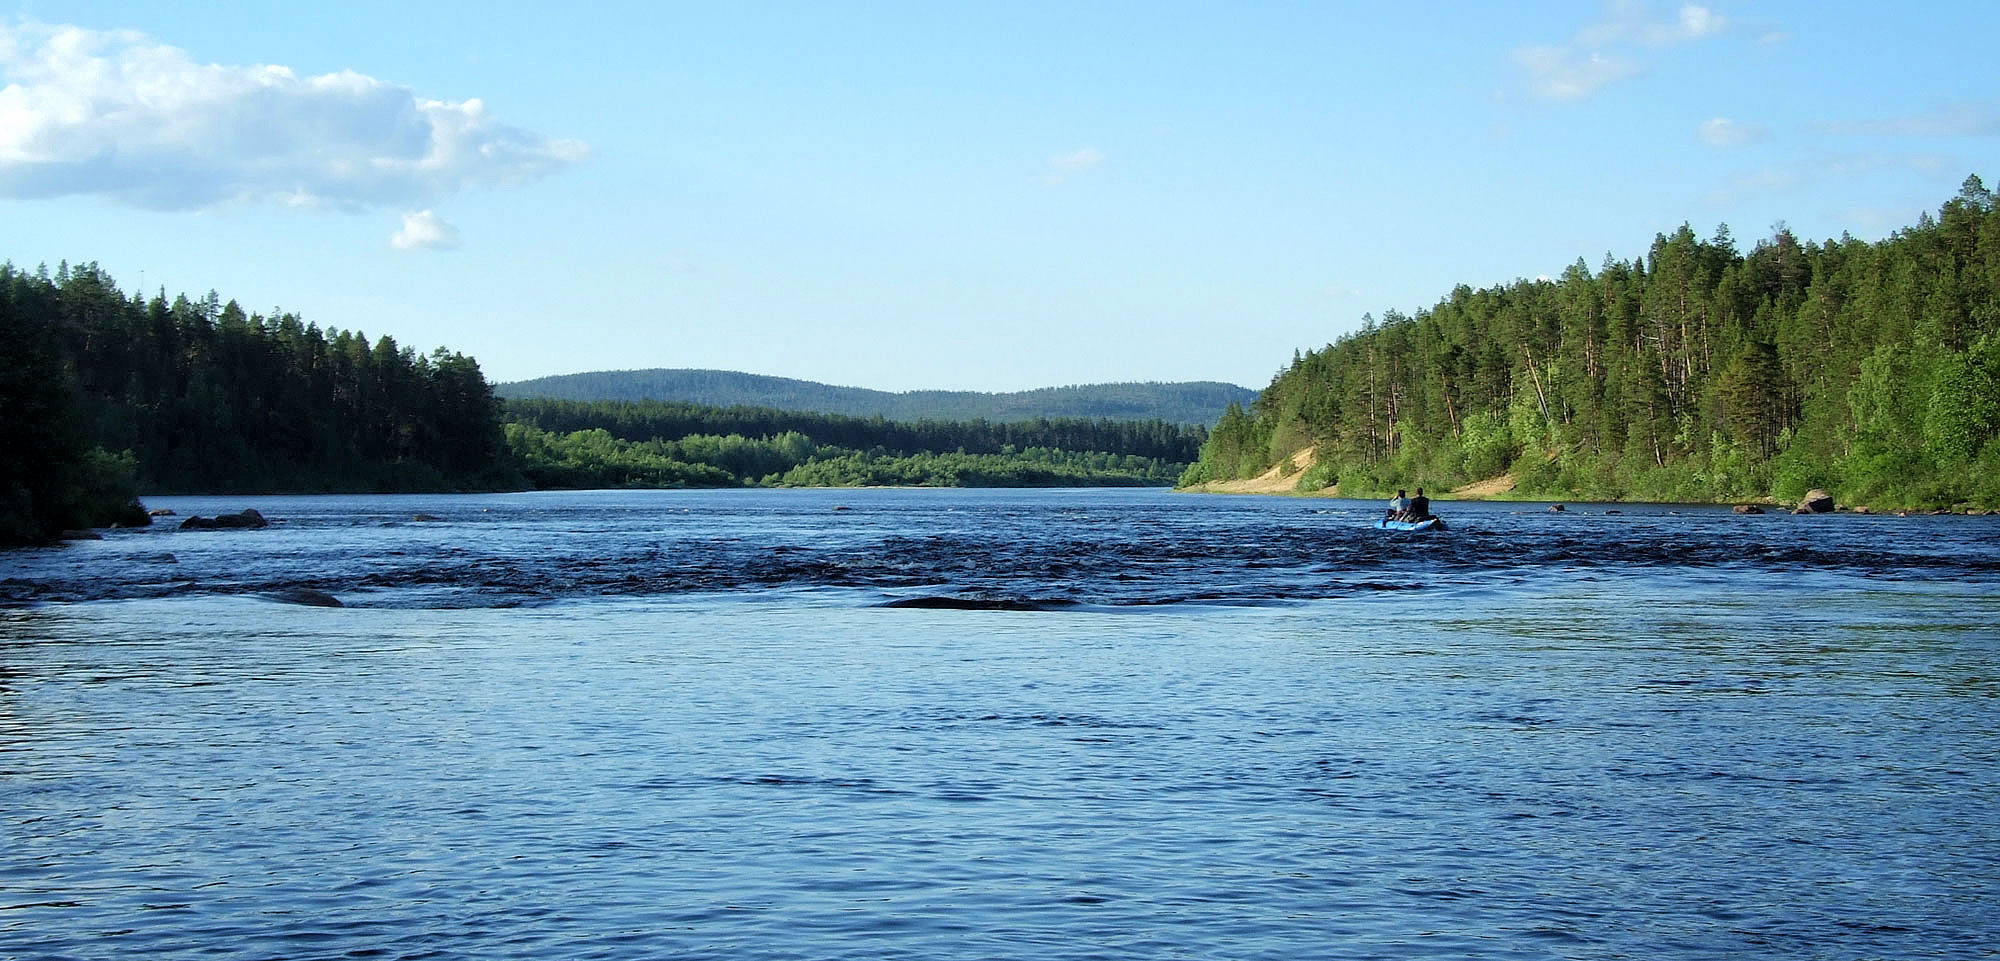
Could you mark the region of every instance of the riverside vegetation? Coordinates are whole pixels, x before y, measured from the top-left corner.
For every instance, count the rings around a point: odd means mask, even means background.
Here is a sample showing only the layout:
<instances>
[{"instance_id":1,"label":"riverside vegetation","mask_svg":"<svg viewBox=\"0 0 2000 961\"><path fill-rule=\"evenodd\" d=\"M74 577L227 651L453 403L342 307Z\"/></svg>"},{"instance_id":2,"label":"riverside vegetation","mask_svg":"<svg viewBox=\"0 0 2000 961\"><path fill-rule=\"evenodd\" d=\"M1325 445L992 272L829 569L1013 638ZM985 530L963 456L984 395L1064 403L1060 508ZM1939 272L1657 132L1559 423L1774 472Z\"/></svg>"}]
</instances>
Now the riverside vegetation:
<instances>
[{"instance_id":1,"label":"riverside vegetation","mask_svg":"<svg viewBox=\"0 0 2000 961\"><path fill-rule=\"evenodd\" d=\"M583 401L672 401L720 408L759 407L907 421L927 420L1019 422L1040 419L1085 418L1211 425L1230 402L1249 403L1256 392L1231 384L1212 382L1089 384L1004 393L938 390L889 392L729 371L690 369L644 369L576 373L494 385L496 394L510 401L531 398Z\"/></svg>"},{"instance_id":2,"label":"riverside vegetation","mask_svg":"<svg viewBox=\"0 0 2000 961\"><path fill-rule=\"evenodd\" d=\"M743 407L722 409L689 404L498 400L473 358L441 348L426 355L358 331L324 330L289 312L254 314L212 292L202 298L125 295L95 263L29 272L0 265L0 469L0 545L43 542L70 528L148 522L135 492L336 492L488 490L522 488L797 486L1168 486L1195 457L1207 435L1201 425L1082 418L903 422Z\"/></svg>"},{"instance_id":3,"label":"riverside vegetation","mask_svg":"<svg viewBox=\"0 0 2000 961\"><path fill-rule=\"evenodd\" d=\"M2000 506L2000 213L1993 194L1973 175L1938 212L1882 241L1802 242L1783 226L1742 254L1725 226L1703 241L1687 227L1656 237L1643 260L1605 260L1595 272L1580 259L1555 279L1526 280L1476 291L1462 285L1437 304L1410 317L1394 311L1321 349L1297 355L1249 407L1227 409L1181 486L1255 477L1301 452L1312 452L1298 489L1369 498L1420 485L1438 490L1506 476L1515 496L1570 499L1680 501L1795 500L1814 487L1830 490L1844 503L1919 508Z\"/></svg>"}]
</instances>

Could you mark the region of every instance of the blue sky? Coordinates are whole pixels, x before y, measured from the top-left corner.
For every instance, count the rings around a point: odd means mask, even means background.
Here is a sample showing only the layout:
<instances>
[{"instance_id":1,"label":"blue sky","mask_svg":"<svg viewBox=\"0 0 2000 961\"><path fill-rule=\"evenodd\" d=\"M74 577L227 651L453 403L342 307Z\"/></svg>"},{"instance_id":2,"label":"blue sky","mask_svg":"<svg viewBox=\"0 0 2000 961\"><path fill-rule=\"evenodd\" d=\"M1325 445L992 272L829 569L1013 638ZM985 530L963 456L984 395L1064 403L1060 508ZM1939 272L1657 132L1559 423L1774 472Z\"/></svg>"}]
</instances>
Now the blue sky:
<instances>
[{"instance_id":1,"label":"blue sky","mask_svg":"<svg viewBox=\"0 0 2000 961\"><path fill-rule=\"evenodd\" d=\"M1882 238L1950 198L1968 173L2000 181L2000 71L1990 55L2000 4L1574 2L1533 4L1147 3L204 3L0 0L0 257L20 266L95 259L128 289L221 293L258 312L281 306L317 323L475 355L494 381L596 369L709 366L883 389L1009 390L1113 380L1224 380L1259 388L1293 356L1357 328L1364 314L1424 309L1461 283L1482 287L1643 254L1652 236L1689 222L1704 237L1725 222L1745 250L1782 221L1803 238Z\"/></svg>"}]
</instances>

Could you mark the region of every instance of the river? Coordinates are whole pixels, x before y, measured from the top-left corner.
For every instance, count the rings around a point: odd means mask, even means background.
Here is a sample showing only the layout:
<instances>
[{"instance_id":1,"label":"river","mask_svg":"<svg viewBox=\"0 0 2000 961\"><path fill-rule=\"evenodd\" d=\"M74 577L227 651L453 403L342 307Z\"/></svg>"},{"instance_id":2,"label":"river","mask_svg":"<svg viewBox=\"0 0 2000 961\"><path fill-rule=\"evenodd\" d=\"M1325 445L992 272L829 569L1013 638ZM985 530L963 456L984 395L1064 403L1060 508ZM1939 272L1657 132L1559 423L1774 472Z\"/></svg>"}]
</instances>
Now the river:
<instances>
[{"instance_id":1,"label":"river","mask_svg":"<svg viewBox=\"0 0 2000 961\"><path fill-rule=\"evenodd\" d=\"M1116 491L844 491L560 492L456 496L148 498L182 517L255 507L274 522L262 531L110 531L105 538L0 556L0 958L1645 958L1980 958L2000 944L2000 518L1742 515L1707 507L1436 503L1452 531L1404 535L1367 528L1379 507L1355 502Z\"/></svg>"}]
</instances>

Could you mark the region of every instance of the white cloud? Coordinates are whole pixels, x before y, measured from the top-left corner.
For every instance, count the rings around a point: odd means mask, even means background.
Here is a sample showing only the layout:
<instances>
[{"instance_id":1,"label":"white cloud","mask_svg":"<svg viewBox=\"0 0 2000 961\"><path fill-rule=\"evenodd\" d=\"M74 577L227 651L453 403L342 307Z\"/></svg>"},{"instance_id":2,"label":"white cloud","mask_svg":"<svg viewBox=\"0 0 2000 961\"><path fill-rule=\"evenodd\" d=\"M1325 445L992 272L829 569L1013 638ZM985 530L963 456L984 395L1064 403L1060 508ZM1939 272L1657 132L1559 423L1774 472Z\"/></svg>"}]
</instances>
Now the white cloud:
<instances>
[{"instance_id":1,"label":"white cloud","mask_svg":"<svg viewBox=\"0 0 2000 961\"><path fill-rule=\"evenodd\" d=\"M1105 161L1105 156L1098 148L1086 146L1072 152L1051 157L1048 161L1049 170L1043 181L1050 185L1062 184L1071 178L1101 166Z\"/></svg>"},{"instance_id":2,"label":"white cloud","mask_svg":"<svg viewBox=\"0 0 2000 961\"><path fill-rule=\"evenodd\" d=\"M1735 147L1754 143L1762 139L1765 133L1764 129L1757 125L1744 123L1727 118L1717 117L1702 123L1698 129L1698 135L1705 142L1716 147Z\"/></svg>"},{"instance_id":3,"label":"white cloud","mask_svg":"<svg viewBox=\"0 0 2000 961\"><path fill-rule=\"evenodd\" d=\"M1634 0L1614 0L1606 4L1603 18L1578 30L1576 43L1586 46L1601 46L1624 43L1639 43L1651 46L1663 46L1700 39L1720 33L1727 25L1727 19L1706 6L1691 4L1682 5L1672 16L1657 15L1648 4Z\"/></svg>"},{"instance_id":4,"label":"white cloud","mask_svg":"<svg viewBox=\"0 0 2000 961\"><path fill-rule=\"evenodd\" d=\"M1659 48L1702 39L1721 33L1727 26L1727 19L1704 5L1684 4L1670 18L1659 15L1648 5L1637 0L1613 0L1605 6L1603 18L1579 29L1570 43L1516 47L1513 60L1526 72L1531 89L1543 98L1566 101L1583 100L1610 85L1640 73L1643 65L1631 55L1630 48L1643 47Z\"/></svg>"},{"instance_id":5,"label":"white cloud","mask_svg":"<svg viewBox=\"0 0 2000 961\"><path fill-rule=\"evenodd\" d=\"M391 237L390 242L395 249L402 250L455 249L461 245L460 231L429 209L404 215L401 228Z\"/></svg>"},{"instance_id":6,"label":"white cloud","mask_svg":"<svg viewBox=\"0 0 2000 961\"><path fill-rule=\"evenodd\" d=\"M1094 147L1085 147L1073 152L1050 158L1049 165L1060 173L1075 173L1100 166L1105 159L1101 151Z\"/></svg>"},{"instance_id":7,"label":"white cloud","mask_svg":"<svg viewBox=\"0 0 2000 961\"><path fill-rule=\"evenodd\" d=\"M159 209L195 209L230 202L264 202L355 210L431 202L470 187L526 183L577 162L587 154L586 146L499 123L478 99L450 101L421 98L408 88L349 71L302 78L284 66L199 64L183 51L137 33L0 21L0 196L26 198L94 193L126 204Z\"/></svg>"},{"instance_id":8,"label":"white cloud","mask_svg":"<svg viewBox=\"0 0 2000 961\"><path fill-rule=\"evenodd\" d=\"M1838 133L1896 137L1931 137L1944 138L2000 136L2000 102L1968 102L1949 105L1923 113L1870 121L1832 125L1831 129Z\"/></svg>"},{"instance_id":9,"label":"white cloud","mask_svg":"<svg viewBox=\"0 0 2000 961\"><path fill-rule=\"evenodd\" d=\"M1671 31L1662 42L1672 42L1699 39L1720 33L1727 25L1727 19L1704 6L1690 4L1681 6L1679 12L1677 30Z\"/></svg>"},{"instance_id":10,"label":"white cloud","mask_svg":"<svg viewBox=\"0 0 2000 961\"><path fill-rule=\"evenodd\" d=\"M1568 101L1583 99L1612 84L1636 74L1639 70L1638 65L1630 60L1594 53L1584 54L1571 47L1552 46L1523 47L1515 51L1515 59L1528 73L1531 85L1537 94L1549 99Z\"/></svg>"}]
</instances>

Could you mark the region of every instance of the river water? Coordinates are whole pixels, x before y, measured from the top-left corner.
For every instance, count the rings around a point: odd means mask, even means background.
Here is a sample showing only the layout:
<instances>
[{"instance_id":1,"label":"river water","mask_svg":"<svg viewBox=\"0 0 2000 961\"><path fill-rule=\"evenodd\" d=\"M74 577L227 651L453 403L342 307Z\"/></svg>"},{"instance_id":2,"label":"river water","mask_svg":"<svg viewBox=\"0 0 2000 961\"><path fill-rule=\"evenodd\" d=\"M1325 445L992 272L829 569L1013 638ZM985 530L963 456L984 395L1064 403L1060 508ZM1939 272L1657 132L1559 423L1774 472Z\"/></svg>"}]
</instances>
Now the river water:
<instances>
[{"instance_id":1,"label":"river water","mask_svg":"<svg viewBox=\"0 0 2000 961\"><path fill-rule=\"evenodd\" d=\"M183 516L256 507L274 522L267 530L110 532L105 540L0 554L0 958L1717 958L1981 958L2000 944L2000 518L1738 515L1712 508L1436 504L1454 530L1416 535L1373 531L1374 504L1116 491L853 490L148 499Z\"/></svg>"}]
</instances>

